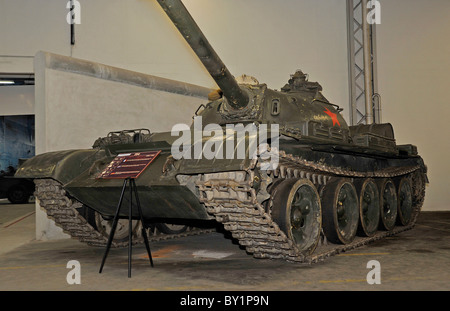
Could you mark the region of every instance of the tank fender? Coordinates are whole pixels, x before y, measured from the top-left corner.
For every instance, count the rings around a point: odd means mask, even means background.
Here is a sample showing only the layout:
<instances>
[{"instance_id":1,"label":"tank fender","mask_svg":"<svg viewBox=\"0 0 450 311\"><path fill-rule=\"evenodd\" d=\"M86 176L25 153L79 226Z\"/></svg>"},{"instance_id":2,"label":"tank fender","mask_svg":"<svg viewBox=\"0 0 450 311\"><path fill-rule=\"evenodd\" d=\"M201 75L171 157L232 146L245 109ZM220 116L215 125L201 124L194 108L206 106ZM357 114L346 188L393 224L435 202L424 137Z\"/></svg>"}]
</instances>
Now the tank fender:
<instances>
[{"instance_id":1,"label":"tank fender","mask_svg":"<svg viewBox=\"0 0 450 311\"><path fill-rule=\"evenodd\" d=\"M27 160L20 166L16 172L15 177L26 178L51 178L65 184L72 180L86 170L90 168L94 161L98 159L98 150L88 149L84 150L71 150L43 153Z\"/></svg>"}]
</instances>

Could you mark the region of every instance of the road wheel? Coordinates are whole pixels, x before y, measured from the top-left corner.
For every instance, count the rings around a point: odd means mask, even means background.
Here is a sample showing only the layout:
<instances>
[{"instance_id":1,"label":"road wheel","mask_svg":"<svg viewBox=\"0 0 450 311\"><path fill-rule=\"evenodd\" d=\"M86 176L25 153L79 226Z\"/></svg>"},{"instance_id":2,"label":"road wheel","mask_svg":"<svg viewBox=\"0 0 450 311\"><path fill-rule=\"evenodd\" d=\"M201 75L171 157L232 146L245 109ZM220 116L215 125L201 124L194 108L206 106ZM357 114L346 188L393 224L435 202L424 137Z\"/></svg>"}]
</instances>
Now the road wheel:
<instances>
[{"instance_id":1,"label":"road wheel","mask_svg":"<svg viewBox=\"0 0 450 311\"><path fill-rule=\"evenodd\" d=\"M108 240L111 230L113 221L113 217L105 218L99 213L85 205L83 205L78 211L88 222L94 229L100 233ZM128 243L128 219L119 219L116 230L114 236L113 242L120 243ZM132 220L132 227L133 239L137 238L141 230L141 226L140 221L136 220Z\"/></svg>"},{"instance_id":2,"label":"road wheel","mask_svg":"<svg viewBox=\"0 0 450 311\"><path fill-rule=\"evenodd\" d=\"M109 238L113 222L113 217L105 219L99 212L95 212L95 227L101 234L107 238ZM128 242L129 238L128 239L129 233L129 223L128 219L119 219L117 225L113 241L114 242L122 243L123 242ZM141 232L140 227L141 229L140 220L132 220L132 229L133 239L138 236L138 233Z\"/></svg>"},{"instance_id":3,"label":"road wheel","mask_svg":"<svg viewBox=\"0 0 450 311\"><path fill-rule=\"evenodd\" d=\"M398 208L397 213L398 211L397 223L401 225L406 226L410 223L412 219L413 209L413 204L412 202L413 198L411 182L409 178L403 177L400 181L398 185L397 197L398 199Z\"/></svg>"},{"instance_id":4,"label":"road wheel","mask_svg":"<svg viewBox=\"0 0 450 311\"><path fill-rule=\"evenodd\" d=\"M379 181L380 197L380 208L381 224L381 228L385 230L392 230L395 226L397 215L397 193L395 185L391 179L383 179Z\"/></svg>"},{"instance_id":5,"label":"road wheel","mask_svg":"<svg viewBox=\"0 0 450 311\"><path fill-rule=\"evenodd\" d=\"M356 190L359 195L359 204L360 222L358 228L357 234L361 236L365 236L369 237L374 235L376 233L379 226L380 216L380 200L378 188L373 179L368 178L355 181L355 186Z\"/></svg>"},{"instance_id":6,"label":"road wheel","mask_svg":"<svg viewBox=\"0 0 450 311\"><path fill-rule=\"evenodd\" d=\"M187 230L188 226L184 225L171 224L165 223L157 223L155 224L157 228L157 229L163 233L168 234L179 234L184 232Z\"/></svg>"},{"instance_id":7,"label":"road wheel","mask_svg":"<svg viewBox=\"0 0 450 311\"><path fill-rule=\"evenodd\" d=\"M274 221L278 224L280 228L296 245L299 250L305 255L310 255L315 249L318 243L320 237L321 221L321 208L320 197L313 183L306 179L287 179L277 184L273 190L272 203L272 216Z\"/></svg>"},{"instance_id":8,"label":"road wheel","mask_svg":"<svg viewBox=\"0 0 450 311\"><path fill-rule=\"evenodd\" d=\"M322 194L323 218L323 230L328 240L333 243L342 244L348 244L355 238L359 222L359 211L358 196L355 188L351 180L342 178L337 178L329 181L325 187Z\"/></svg>"}]
</instances>

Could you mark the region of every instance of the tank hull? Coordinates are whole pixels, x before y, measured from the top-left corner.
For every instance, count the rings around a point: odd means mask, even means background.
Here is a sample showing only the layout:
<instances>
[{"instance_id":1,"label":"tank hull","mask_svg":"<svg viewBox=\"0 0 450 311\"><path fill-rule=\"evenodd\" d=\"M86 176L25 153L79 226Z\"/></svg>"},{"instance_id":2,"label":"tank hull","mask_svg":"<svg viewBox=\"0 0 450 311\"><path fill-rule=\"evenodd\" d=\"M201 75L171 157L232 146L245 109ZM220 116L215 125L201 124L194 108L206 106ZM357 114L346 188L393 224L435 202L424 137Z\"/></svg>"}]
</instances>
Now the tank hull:
<instances>
[{"instance_id":1,"label":"tank hull","mask_svg":"<svg viewBox=\"0 0 450 311\"><path fill-rule=\"evenodd\" d=\"M207 160L183 159L176 161L177 165L168 170L166 165L171 159L171 152L166 149L146 168L136 181L144 218L150 221L157 219L184 219L207 220L213 217L207 213L204 205L199 201L199 194L195 184L201 174L207 174L232 171L247 171L252 169L252 162L248 159L239 160L217 159ZM59 182L71 197L105 216L113 216L117 206L123 185L124 179L106 179L98 178L99 173L106 168L118 152L158 151L162 149L149 149L147 144L126 144L113 146L115 153L91 150L73 150L50 153L37 156L27 161L16 173L16 177L27 178L49 178ZM335 176L339 176L339 170L344 169L353 172L356 176L385 171L389 172L419 166L424 172L426 169L421 156L403 156L381 153L376 150L363 149L359 152L347 150L347 145L329 144L314 145L308 144L302 144L295 140L288 140L280 139L279 147L282 152L303 160L305 165L319 163L336 170ZM128 196L125 195L123 204L129 204ZM311 168L312 175L318 168ZM124 208L123 216L128 215Z\"/></svg>"}]
</instances>

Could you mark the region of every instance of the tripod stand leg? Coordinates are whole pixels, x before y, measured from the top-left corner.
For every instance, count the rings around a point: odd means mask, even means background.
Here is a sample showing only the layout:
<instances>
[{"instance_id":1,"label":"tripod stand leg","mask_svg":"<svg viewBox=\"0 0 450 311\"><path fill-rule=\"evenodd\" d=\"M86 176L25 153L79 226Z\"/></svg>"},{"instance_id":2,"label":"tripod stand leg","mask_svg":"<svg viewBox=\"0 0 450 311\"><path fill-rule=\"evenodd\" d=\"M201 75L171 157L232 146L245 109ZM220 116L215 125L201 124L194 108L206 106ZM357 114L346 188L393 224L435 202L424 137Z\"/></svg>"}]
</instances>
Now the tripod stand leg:
<instances>
[{"instance_id":1,"label":"tripod stand leg","mask_svg":"<svg viewBox=\"0 0 450 311\"><path fill-rule=\"evenodd\" d=\"M132 245L132 207L133 187L133 179L128 179L129 181L130 195L129 215L129 234L128 253L128 277L131 278L131 273Z\"/></svg>"},{"instance_id":2,"label":"tripod stand leg","mask_svg":"<svg viewBox=\"0 0 450 311\"><path fill-rule=\"evenodd\" d=\"M132 181L136 199L137 204L140 218L142 226L142 234L149 258L151 266L153 267L154 266L153 263L151 252L147 235L145 228L143 216L141 207L138 195L137 189L134 178Z\"/></svg>"},{"instance_id":3,"label":"tripod stand leg","mask_svg":"<svg viewBox=\"0 0 450 311\"><path fill-rule=\"evenodd\" d=\"M117 226L119 213L121 208L122 203L124 194L126 188L127 180L125 180L122 189L121 194L117 208L110 233L107 243L106 249L104 254L99 272L100 273L101 273L104 265L111 246L115 231Z\"/></svg>"}]
</instances>

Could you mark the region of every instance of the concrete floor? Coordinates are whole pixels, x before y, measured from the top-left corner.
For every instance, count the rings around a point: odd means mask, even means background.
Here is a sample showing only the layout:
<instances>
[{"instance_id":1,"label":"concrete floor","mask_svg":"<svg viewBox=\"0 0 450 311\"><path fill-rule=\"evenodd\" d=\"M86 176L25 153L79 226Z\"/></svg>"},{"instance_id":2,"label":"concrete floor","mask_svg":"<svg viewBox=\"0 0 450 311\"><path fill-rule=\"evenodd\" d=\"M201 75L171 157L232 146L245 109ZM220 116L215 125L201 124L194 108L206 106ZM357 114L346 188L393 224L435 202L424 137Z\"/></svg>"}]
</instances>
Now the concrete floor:
<instances>
[{"instance_id":1,"label":"concrete floor","mask_svg":"<svg viewBox=\"0 0 450 311\"><path fill-rule=\"evenodd\" d=\"M44 291L65 290L72 291L111 290L128 291L132 290L187 291L297 291L338 290L377 291L403 290L450 291L450 212L423 212L420 216L417 226L413 229L349 252L332 257L322 263L311 265L303 265L273 260L258 260L249 255L231 240L219 233L151 243L151 247L155 266L150 268L144 245L133 247L132 278L127 278L127 249L111 249L102 274L98 273L104 249L91 247L72 239L38 241L34 240L34 204L13 205L0 201L0 291L7 291ZM381 284L368 285L366 277L371 270L366 267L369 260L377 260L381 266ZM67 268L67 262L77 260L80 264L81 284L68 285L67 275L71 273L72 267Z\"/></svg>"}]
</instances>

